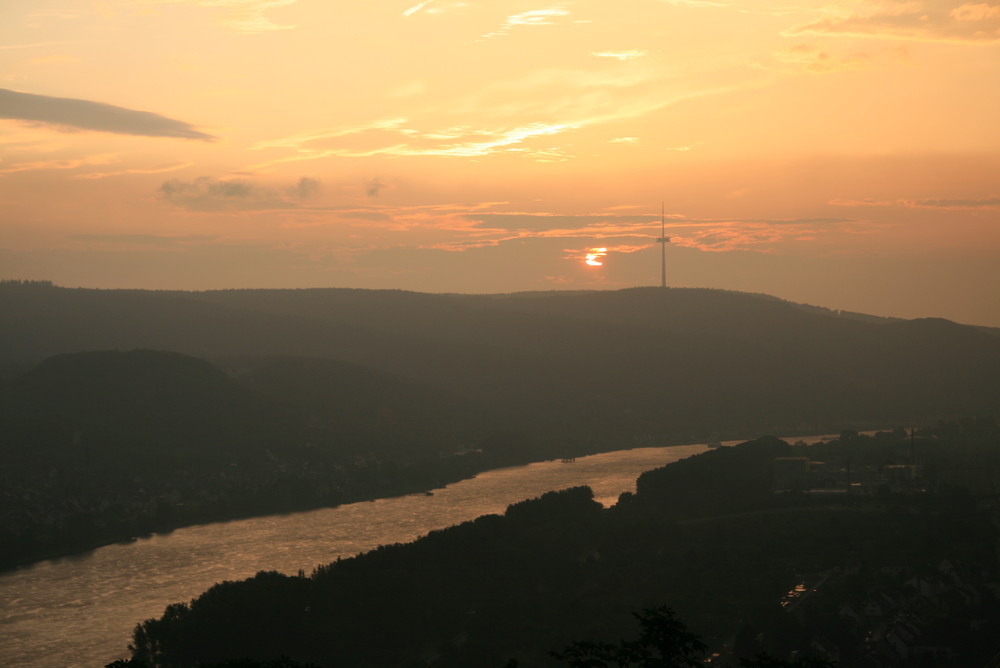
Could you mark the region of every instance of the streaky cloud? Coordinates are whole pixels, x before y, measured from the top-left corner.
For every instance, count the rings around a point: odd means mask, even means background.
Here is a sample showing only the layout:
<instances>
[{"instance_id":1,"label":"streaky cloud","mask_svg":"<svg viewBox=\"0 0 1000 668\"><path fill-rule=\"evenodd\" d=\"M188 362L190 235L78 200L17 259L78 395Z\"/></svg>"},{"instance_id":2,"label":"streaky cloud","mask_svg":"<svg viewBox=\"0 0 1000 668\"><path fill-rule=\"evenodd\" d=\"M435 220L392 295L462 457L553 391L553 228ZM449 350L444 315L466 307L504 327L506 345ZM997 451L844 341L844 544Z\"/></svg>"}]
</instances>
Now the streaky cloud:
<instances>
[{"instance_id":1,"label":"streaky cloud","mask_svg":"<svg viewBox=\"0 0 1000 668\"><path fill-rule=\"evenodd\" d=\"M194 166L194 162L185 162L154 168L135 168L109 172L94 172L75 175L71 178L75 180L93 180L126 175L143 175L167 173Z\"/></svg>"},{"instance_id":2,"label":"streaky cloud","mask_svg":"<svg viewBox=\"0 0 1000 668\"><path fill-rule=\"evenodd\" d=\"M14 44L0 45L0 51L8 50L27 49L45 47L62 45L72 43L68 41L50 41L46 42L39 42L19 44Z\"/></svg>"},{"instance_id":3,"label":"streaky cloud","mask_svg":"<svg viewBox=\"0 0 1000 668\"><path fill-rule=\"evenodd\" d=\"M816 74L821 74L860 69L868 65L871 59L871 55L864 52L854 52L838 55L811 44L797 44L773 53L773 58L784 67L803 70Z\"/></svg>"},{"instance_id":4,"label":"streaky cloud","mask_svg":"<svg viewBox=\"0 0 1000 668\"><path fill-rule=\"evenodd\" d=\"M54 97L21 92L0 88L0 118L45 124L57 127L130 135L189 139L212 141L217 139L211 135L196 130L191 124L151 112L135 110L90 100Z\"/></svg>"},{"instance_id":5,"label":"streaky cloud","mask_svg":"<svg viewBox=\"0 0 1000 668\"><path fill-rule=\"evenodd\" d=\"M467 128L450 128L446 131L426 133L394 124L370 124L338 131L327 131L259 144L251 148L287 147L296 149L296 154L248 166L248 171L259 171L282 163L338 157L365 157L384 155L404 157L427 156L456 157L479 157L504 152L518 152L539 161L554 161L566 159L562 151L522 147L533 138L558 134L577 129L573 124L532 123L512 128L475 130ZM376 129L404 135L405 140L387 145L383 143L369 148L350 148L314 149L305 145L321 139L344 137ZM443 140L458 140L440 144Z\"/></svg>"},{"instance_id":6,"label":"streaky cloud","mask_svg":"<svg viewBox=\"0 0 1000 668\"><path fill-rule=\"evenodd\" d=\"M419 12L431 4L435 0L425 0L409 8L402 13L403 17L408 17Z\"/></svg>"},{"instance_id":7,"label":"streaky cloud","mask_svg":"<svg viewBox=\"0 0 1000 668\"><path fill-rule=\"evenodd\" d=\"M630 49L632 50L616 51L609 51L591 52L591 55L596 57L616 59L620 61L625 61L640 58L648 55L649 51L638 49Z\"/></svg>"},{"instance_id":8,"label":"streaky cloud","mask_svg":"<svg viewBox=\"0 0 1000 668\"><path fill-rule=\"evenodd\" d=\"M711 8L724 8L732 6L727 2L716 2L709 0L662 0L666 3L674 7L688 7Z\"/></svg>"},{"instance_id":9,"label":"streaky cloud","mask_svg":"<svg viewBox=\"0 0 1000 668\"><path fill-rule=\"evenodd\" d=\"M124 245L137 245L159 247L173 247L195 243L202 243L214 241L217 237L206 235L192 235L174 236L143 234L75 234L68 237L72 240L93 243Z\"/></svg>"},{"instance_id":10,"label":"streaky cloud","mask_svg":"<svg viewBox=\"0 0 1000 668\"><path fill-rule=\"evenodd\" d=\"M582 228L605 222L612 221L619 223L645 223L653 219L652 214L587 214L565 215L546 213L513 213L469 212L465 217L480 224L488 225L492 227L515 230L534 229L546 229L570 227Z\"/></svg>"},{"instance_id":11,"label":"streaky cloud","mask_svg":"<svg viewBox=\"0 0 1000 668\"><path fill-rule=\"evenodd\" d=\"M785 31L786 36L809 34L841 35L872 38L951 42L984 43L1000 41L1000 6L981 3L958 3L951 0L935 0L926 4L896 0L867 6L862 5L858 12L846 16L838 14Z\"/></svg>"},{"instance_id":12,"label":"streaky cloud","mask_svg":"<svg viewBox=\"0 0 1000 668\"><path fill-rule=\"evenodd\" d=\"M571 13L562 7L557 6L552 8L531 10L509 16L497 30L480 36L483 40L508 34L514 28L520 26L547 26L556 24L552 19L556 17L565 17Z\"/></svg>"},{"instance_id":13,"label":"streaky cloud","mask_svg":"<svg viewBox=\"0 0 1000 668\"><path fill-rule=\"evenodd\" d=\"M346 128L319 131L294 135L277 139L258 142L251 146L251 150L258 150L270 148L285 148L302 149L308 144L322 140L347 136L373 130L397 130L407 122L407 118L383 118L359 125Z\"/></svg>"},{"instance_id":14,"label":"streaky cloud","mask_svg":"<svg viewBox=\"0 0 1000 668\"><path fill-rule=\"evenodd\" d=\"M222 27L246 34L259 34L273 31L293 29L298 26L292 25L283 25L272 22L265 14L269 10L294 4L298 0L146 0L154 4L186 4L214 8L219 12L217 21Z\"/></svg>"},{"instance_id":15,"label":"streaky cloud","mask_svg":"<svg viewBox=\"0 0 1000 668\"><path fill-rule=\"evenodd\" d=\"M80 158L64 159L58 159L17 163L12 163L6 166L0 167L0 174L4 174L34 171L57 170L71 170L83 167L113 164L119 160L119 154L98 154Z\"/></svg>"},{"instance_id":16,"label":"streaky cloud","mask_svg":"<svg viewBox=\"0 0 1000 668\"><path fill-rule=\"evenodd\" d=\"M977 199L932 199L906 200L906 205L913 207L924 208L933 208L956 209L1000 208L1000 196L992 196L987 198Z\"/></svg>"},{"instance_id":17,"label":"streaky cloud","mask_svg":"<svg viewBox=\"0 0 1000 668\"><path fill-rule=\"evenodd\" d=\"M893 200L855 199L834 199L829 201L829 205L848 207L890 207L957 210L962 209L995 209L1000 208L1000 196L994 195L985 198L967 199L897 199Z\"/></svg>"}]
</instances>

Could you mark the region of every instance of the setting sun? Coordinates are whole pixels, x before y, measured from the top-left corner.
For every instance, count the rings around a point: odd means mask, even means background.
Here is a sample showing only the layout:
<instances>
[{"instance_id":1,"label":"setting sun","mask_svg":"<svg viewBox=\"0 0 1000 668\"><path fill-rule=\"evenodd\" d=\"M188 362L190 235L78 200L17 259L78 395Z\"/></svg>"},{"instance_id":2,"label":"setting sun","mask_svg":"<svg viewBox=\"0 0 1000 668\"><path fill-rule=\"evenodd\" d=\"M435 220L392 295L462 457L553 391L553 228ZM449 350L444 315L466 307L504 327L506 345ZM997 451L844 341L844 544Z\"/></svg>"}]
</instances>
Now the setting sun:
<instances>
[{"instance_id":1,"label":"setting sun","mask_svg":"<svg viewBox=\"0 0 1000 668\"><path fill-rule=\"evenodd\" d=\"M5 0L0 11L0 259L5 277L53 281L68 286L177 289L334 287L477 293L567 289L613 289L660 284L660 234L684 241L668 247L672 285L741 290L847 310L903 317L940 317L984 325L1000 325L1000 123L1000 7L997 0L755 3L643 0L622 7L597 0L468 2L433 0L337 3L296 0ZM619 261L608 262L592 244L607 246Z\"/></svg>"},{"instance_id":2,"label":"setting sun","mask_svg":"<svg viewBox=\"0 0 1000 668\"><path fill-rule=\"evenodd\" d=\"M585 255L585 263L590 266L603 266L601 259L605 257L607 253L607 248L593 248Z\"/></svg>"}]
</instances>

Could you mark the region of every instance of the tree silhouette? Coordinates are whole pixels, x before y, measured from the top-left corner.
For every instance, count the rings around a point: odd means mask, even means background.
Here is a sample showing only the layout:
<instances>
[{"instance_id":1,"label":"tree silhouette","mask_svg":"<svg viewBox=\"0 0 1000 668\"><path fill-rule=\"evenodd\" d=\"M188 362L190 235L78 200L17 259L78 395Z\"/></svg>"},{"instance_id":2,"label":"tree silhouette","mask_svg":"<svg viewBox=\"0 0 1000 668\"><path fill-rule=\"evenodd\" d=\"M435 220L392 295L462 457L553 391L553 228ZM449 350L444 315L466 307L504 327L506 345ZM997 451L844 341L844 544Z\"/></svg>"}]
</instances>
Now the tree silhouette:
<instances>
[{"instance_id":1,"label":"tree silhouette","mask_svg":"<svg viewBox=\"0 0 1000 668\"><path fill-rule=\"evenodd\" d=\"M804 657L788 660L779 659L765 653L759 653L751 659L741 659L739 663L739 668L834 668L835 664L827 660L811 657Z\"/></svg>"},{"instance_id":2,"label":"tree silhouette","mask_svg":"<svg viewBox=\"0 0 1000 668\"><path fill-rule=\"evenodd\" d=\"M670 608L662 606L654 608L647 608L633 615L640 624L639 639L627 641L623 640L616 644L597 641L580 641L569 644L561 653L551 653L555 658L567 662L571 668L676 668L700 666L707 647L696 634L691 633L676 617Z\"/></svg>"}]
</instances>

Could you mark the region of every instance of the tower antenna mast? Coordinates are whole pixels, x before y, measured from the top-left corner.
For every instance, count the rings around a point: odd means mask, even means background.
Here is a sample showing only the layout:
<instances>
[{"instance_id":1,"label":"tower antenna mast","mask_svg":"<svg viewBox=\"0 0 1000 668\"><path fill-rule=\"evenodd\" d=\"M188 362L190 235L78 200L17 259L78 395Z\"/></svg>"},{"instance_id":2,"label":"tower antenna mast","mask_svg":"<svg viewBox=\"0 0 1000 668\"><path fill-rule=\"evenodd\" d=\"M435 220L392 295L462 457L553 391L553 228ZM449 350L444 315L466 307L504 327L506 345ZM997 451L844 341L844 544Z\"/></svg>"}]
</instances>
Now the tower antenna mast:
<instances>
[{"instance_id":1,"label":"tower antenna mast","mask_svg":"<svg viewBox=\"0 0 1000 668\"><path fill-rule=\"evenodd\" d=\"M666 245L670 242L671 238L665 235L665 211L663 202L661 200L661 235L657 238L657 242L661 244L661 288L666 289L665 251Z\"/></svg>"}]
</instances>

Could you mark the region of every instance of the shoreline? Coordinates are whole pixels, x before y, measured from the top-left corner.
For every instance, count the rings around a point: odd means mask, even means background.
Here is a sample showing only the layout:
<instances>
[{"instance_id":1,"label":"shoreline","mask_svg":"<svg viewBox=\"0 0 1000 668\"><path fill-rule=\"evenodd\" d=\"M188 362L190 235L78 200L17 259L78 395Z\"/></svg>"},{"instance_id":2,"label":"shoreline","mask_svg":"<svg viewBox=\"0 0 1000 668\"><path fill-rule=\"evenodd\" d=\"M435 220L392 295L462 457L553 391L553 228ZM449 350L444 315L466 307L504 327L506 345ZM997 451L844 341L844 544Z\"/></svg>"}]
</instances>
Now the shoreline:
<instances>
[{"instance_id":1,"label":"shoreline","mask_svg":"<svg viewBox=\"0 0 1000 668\"><path fill-rule=\"evenodd\" d=\"M183 528L229 522L247 519L292 514L339 507L346 505L400 497L415 494L427 494L445 486L473 478L482 473L561 459L560 455L542 459L514 460L470 469L457 476L443 476L430 483L424 479L420 484L406 485L380 493L355 495L334 504L308 504L260 512L233 513L229 512L207 513L190 521L182 521L164 526L158 526L137 534L96 537L75 546L41 552L26 559L22 558L0 561L0 576L21 570L28 570L43 562L66 559L84 558L101 548L116 544L125 544L156 535L166 535ZM652 445L646 444L581 452L572 456L579 458L608 453L647 448L665 448L692 445L707 445L717 439L707 439L704 443L680 442ZM825 429L813 434L778 437L792 444L795 440L807 439L826 440L828 435L838 439L841 432L835 434L833 429ZM860 434L871 434L892 429L883 428L856 432ZM723 441L735 444L748 441L753 438L736 438Z\"/></svg>"}]
</instances>

